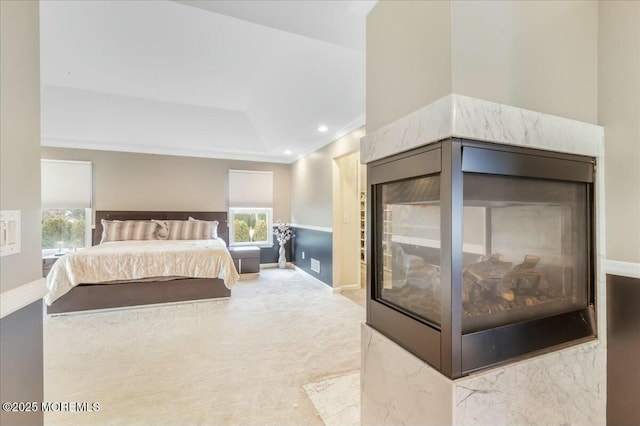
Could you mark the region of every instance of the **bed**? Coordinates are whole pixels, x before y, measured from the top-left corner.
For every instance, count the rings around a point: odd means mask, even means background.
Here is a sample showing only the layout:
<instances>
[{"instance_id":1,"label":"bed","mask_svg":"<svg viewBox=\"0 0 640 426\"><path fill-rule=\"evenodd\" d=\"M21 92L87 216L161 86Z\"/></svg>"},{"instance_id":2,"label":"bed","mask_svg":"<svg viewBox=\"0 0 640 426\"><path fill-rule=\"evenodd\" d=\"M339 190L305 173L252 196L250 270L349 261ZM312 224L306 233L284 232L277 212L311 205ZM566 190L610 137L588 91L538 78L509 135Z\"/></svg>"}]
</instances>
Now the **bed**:
<instances>
[{"instance_id":1,"label":"bed","mask_svg":"<svg viewBox=\"0 0 640 426\"><path fill-rule=\"evenodd\" d=\"M96 211L93 247L61 257L52 268L47 279L49 292L45 298L48 314L58 314L83 311L230 297L232 287L239 279L226 245L228 241L227 212L167 212L145 211ZM201 240L153 240L107 242L100 244L103 237L102 220L111 221L187 221L191 218L200 221L218 221L217 239ZM188 276L178 275L181 271L187 271Z\"/></svg>"}]
</instances>

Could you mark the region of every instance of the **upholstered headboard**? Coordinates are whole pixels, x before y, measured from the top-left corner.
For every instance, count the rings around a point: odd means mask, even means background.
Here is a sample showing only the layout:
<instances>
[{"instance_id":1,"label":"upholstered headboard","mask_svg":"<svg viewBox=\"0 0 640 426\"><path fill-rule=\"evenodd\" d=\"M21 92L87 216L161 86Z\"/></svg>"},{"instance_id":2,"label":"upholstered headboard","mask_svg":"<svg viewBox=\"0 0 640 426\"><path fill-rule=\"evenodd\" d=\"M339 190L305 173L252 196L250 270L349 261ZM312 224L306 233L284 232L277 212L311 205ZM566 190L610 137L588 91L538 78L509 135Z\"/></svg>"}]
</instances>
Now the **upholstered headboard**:
<instances>
[{"instance_id":1,"label":"upholstered headboard","mask_svg":"<svg viewBox=\"0 0 640 426\"><path fill-rule=\"evenodd\" d=\"M216 220L219 222L218 229L218 237L223 239L228 245L229 241L229 230L227 224L227 212L169 212L147 211L96 211L95 218L95 229L93 233L93 245L99 245L102 234L101 219L112 220L149 220L153 219L160 220L187 220L190 216L195 219L211 221Z\"/></svg>"}]
</instances>

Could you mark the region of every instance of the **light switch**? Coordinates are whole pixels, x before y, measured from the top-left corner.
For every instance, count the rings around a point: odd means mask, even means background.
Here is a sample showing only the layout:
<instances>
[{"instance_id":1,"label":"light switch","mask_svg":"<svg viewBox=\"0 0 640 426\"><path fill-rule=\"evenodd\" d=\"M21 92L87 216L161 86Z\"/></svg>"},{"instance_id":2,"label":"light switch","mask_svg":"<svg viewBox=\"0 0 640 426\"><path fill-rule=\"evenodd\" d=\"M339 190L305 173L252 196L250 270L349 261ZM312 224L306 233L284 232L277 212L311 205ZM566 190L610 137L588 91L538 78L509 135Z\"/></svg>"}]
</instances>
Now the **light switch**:
<instances>
[{"instance_id":1,"label":"light switch","mask_svg":"<svg viewBox=\"0 0 640 426\"><path fill-rule=\"evenodd\" d=\"M20 253L21 247L21 239L20 210L14 210L10 211L4 210L0 212L0 256L5 256Z\"/></svg>"}]
</instances>

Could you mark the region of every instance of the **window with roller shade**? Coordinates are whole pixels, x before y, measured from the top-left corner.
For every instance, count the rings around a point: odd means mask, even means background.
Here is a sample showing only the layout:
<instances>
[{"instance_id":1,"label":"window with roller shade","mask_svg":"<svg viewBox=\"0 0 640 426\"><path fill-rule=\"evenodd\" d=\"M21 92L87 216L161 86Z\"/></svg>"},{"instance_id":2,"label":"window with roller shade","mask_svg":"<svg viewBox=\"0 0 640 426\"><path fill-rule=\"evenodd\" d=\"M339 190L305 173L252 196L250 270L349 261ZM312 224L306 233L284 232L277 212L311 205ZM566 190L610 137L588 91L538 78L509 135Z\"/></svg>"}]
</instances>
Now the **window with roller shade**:
<instances>
[{"instance_id":1,"label":"window with roller shade","mask_svg":"<svg viewBox=\"0 0 640 426\"><path fill-rule=\"evenodd\" d=\"M91 245L91 230L92 180L92 162L80 161L44 160L41 163L42 234L42 247L44 255L56 253L62 253L84 248Z\"/></svg>"},{"instance_id":2,"label":"window with roller shade","mask_svg":"<svg viewBox=\"0 0 640 426\"><path fill-rule=\"evenodd\" d=\"M230 170L228 187L230 240L230 245L257 245L270 246L273 242L272 219L273 193L273 172L238 170Z\"/></svg>"}]
</instances>

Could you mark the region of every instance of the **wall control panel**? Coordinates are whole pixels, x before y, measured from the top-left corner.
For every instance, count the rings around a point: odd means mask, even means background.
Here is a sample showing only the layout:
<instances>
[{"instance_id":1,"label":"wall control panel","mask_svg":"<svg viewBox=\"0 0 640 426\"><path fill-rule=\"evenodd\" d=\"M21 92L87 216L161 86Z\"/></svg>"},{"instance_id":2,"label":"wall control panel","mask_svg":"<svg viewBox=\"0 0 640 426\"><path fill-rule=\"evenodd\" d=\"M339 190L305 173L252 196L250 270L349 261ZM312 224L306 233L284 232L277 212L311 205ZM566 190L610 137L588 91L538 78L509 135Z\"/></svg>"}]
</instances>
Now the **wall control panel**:
<instances>
[{"instance_id":1,"label":"wall control panel","mask_svg":"<svg viewBox=\"0 0 640 426\"><path fill-rule=\"evenodd\" d=\"M2 210L0 213L0 256L5 256L20 253L21 247L21 229L20 210Z\"/></svg>"}]
</instances>

